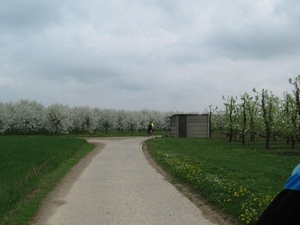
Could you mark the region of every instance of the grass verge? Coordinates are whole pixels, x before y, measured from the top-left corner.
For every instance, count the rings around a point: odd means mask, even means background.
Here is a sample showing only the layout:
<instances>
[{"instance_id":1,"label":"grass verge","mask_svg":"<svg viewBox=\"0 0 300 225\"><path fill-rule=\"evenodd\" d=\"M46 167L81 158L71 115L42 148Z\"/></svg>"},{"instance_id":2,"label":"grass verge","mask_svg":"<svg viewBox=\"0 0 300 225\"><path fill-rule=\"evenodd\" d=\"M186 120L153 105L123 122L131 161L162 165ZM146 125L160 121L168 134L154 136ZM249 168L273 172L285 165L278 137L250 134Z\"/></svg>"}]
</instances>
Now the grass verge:
<instances>
[{"instance_id":1,"label":"grass verge","mask_svg":"<svg viewBox=\"0 0 300 225\"><path fill-rule=\"evenodd\" d=\"M24 225L28 223L37 211L41 202L46 195L55 187L58 182L69 170L73 166L84 156L93 149L93 145L89 144L84 140L73 137L53 136L0 136L0 143L0 225Z\"/></svg>"},{"instance_id":2,"label":"grass verge","mask_svg":"<svg viewBox=\"0 0 300 225\"><path fill-rule=\"evenodd\" d=\"M232 216L241 224L255 224L258 218L262 212L281 189L294 168L299 162L300 152L278 148L267 152L260 143L241 147L241 143L230 143L225 139L190 139L168 138L157 138L151 139L146 142L151 155L158 164L176 180L190 187L194 192L199 193L212 205L228 215Z\"/></svg>"}]
</instances>

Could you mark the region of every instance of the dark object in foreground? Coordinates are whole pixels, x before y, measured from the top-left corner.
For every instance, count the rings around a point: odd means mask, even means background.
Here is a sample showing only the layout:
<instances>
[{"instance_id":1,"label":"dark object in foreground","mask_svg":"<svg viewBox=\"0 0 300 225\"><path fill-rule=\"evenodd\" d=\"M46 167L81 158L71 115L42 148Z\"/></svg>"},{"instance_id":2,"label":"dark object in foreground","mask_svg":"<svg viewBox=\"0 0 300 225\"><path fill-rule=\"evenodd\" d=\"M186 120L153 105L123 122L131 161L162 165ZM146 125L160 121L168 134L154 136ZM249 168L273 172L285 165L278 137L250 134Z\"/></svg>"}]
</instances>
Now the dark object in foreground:
<instances>
[{"instance_id":1,"label":"dark object in foreground","mask_svg":"<svg viewBox=\"0 0 300 225\"><path fill-rule=\"evenodd\" d=\"M283 189L274 199L262 214L257 223L257 225L300 225L300 163L293 171L291 177L287 181Z\"/></svg>"}]
</instances>

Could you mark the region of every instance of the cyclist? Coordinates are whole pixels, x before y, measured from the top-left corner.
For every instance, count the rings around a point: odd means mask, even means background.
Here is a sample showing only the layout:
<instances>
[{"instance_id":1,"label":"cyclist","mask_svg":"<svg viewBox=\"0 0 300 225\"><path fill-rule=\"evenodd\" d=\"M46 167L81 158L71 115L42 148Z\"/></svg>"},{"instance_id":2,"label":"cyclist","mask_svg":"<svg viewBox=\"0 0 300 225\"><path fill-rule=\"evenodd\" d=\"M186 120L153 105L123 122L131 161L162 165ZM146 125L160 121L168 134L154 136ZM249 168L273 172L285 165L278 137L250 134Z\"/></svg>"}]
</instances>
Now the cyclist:
<instances>
[{"instance_id":1,"label":"cyclist","mask_svg":"<svg viewBox=\"0 0 300 225\"><path fill-rule=\"evenodd\" d=\"M147 132L148 136L153 136L154 123L151 121L148 127L148 128Z\"/></svg>"}]
</instances>

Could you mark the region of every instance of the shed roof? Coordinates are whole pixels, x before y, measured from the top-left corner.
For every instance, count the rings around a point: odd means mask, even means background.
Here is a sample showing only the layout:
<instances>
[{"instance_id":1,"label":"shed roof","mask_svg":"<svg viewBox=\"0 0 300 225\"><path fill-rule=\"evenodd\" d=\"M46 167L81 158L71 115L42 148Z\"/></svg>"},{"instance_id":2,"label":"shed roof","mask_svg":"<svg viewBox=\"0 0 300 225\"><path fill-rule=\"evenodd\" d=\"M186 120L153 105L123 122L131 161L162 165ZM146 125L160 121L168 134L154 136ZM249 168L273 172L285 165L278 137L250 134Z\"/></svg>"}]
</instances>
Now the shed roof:
<instances>
[{"instance_id":1,"label":"shed roof","mask_svg":"<svg viewBox=\"0 0 300 225\"><path fill-rule=\"evenodd\" d=\"M194 116L205 115L209 115L207 114L194 114L190 113L192 114L175 114L169 117L170 118L174 117L175 116Z\"/></svg>"}]
</instances>

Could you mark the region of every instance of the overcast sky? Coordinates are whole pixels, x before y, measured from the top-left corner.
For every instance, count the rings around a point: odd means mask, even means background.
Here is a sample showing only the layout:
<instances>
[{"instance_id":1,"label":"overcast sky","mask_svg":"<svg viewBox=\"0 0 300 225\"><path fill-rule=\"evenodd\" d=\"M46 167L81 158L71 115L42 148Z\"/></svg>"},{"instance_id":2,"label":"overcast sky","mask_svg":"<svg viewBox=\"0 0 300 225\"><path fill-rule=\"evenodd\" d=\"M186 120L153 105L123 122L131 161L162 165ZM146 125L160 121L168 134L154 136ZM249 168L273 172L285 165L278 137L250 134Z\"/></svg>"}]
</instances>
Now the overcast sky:
<instances>
[{"instance_id":1,"label":"overcast sky","mask_svg":"<svg viewBox=\"0 0 300 225\"><path fill-rule=\"evenodd\" d=\"M210 105L222 107L224 102L221 96L238 96L247 92L252 95L252 89L268 89L281 99L284 91L291 92L293 88L287 80L300 74L300 1L294 0L141 0L50 0L0 0L0 100L4 102L12 101L16 102L22 99L35 100L46 106L57 102L71 106L87 106L103 108L132 110L151 109L162 111L177 110L187 112L202 112Z\"/></svg>"}]
</instances>

